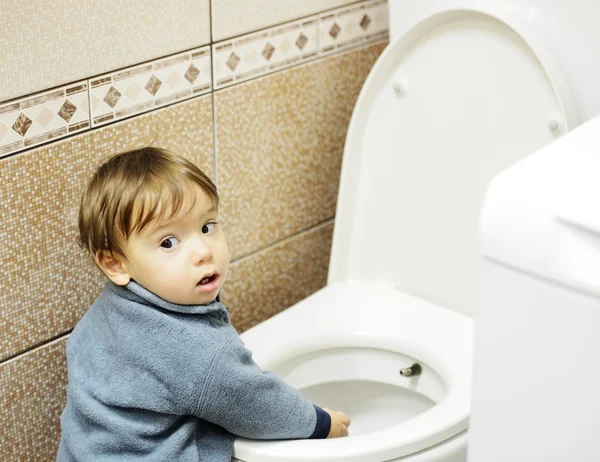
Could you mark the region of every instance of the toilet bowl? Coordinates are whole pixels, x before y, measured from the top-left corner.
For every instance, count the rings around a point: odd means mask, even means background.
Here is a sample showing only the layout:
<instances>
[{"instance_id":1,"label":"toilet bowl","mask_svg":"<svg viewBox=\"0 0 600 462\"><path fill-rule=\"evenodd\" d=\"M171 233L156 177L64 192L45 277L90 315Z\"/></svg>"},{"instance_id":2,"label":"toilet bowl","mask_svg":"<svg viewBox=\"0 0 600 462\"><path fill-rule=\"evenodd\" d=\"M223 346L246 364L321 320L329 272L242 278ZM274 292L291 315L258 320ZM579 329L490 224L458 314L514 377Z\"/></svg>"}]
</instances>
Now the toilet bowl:
<instances>
[{"instance_id":1,"label":"toilet bowl","mask_svg":"<svg viewBox=\"0 0 600 462\"><path fill-rule=\"evenodd\" d=\"M327 287L240 335L261 368L273 371L318 405L347 412L353 420L347 439L264 442L238 438L234 445L234 460L246 462L314 461L363 462L466 461L471 385L475 310L477 306L479 276L478 220L484 192L491 178L498 172L577 126L577 113L565 77L542 42L516 18L490 7L485 11L464 6L466 2L444 2L435 11L418 0L405 0L405 14L390 17L390 23L420 18L391 41L374 66L356 103L346 138Z\"/></svg>"},{"instance_id":2,"label":"toilet bowl","mask_svg":"<svg viewBox=\"0 0 600 462\"><path fill-rule=\"evenodd\" d=\"M398 454L412 454L454 438L454 445L439 450L464 456L464 442L469 412L473 321L468 317L400 292L387 285L349 281L332 284L279 314L243 333L242 340L252 352L254 360L265 369L271 370L318 405L343 410L353 417L349 438L335 440L305 440L278 442L266 442L237 439L234 446L234 455L237 460L246 461L330 460L363 462L397 460ZM422 367L421 373L404 377L400 372L416 363Z\"/></svg>"}]
</instances>

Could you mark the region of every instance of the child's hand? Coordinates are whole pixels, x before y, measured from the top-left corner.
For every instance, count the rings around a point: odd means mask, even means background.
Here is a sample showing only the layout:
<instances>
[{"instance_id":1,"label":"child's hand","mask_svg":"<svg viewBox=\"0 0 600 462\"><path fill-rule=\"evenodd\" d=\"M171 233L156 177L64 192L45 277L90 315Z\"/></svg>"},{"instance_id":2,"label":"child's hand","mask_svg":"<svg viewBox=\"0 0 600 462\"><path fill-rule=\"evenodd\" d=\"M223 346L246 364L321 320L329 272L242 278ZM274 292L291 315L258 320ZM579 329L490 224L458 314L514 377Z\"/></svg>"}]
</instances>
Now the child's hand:
<instances>
[{"instance_id":1,"label":"child's hand","mask_svg":"<svg viewBox=\"0 0 600 462\"><path fill-rule=\"evenodd\" d=\"M344 437L348 436L348 428L351 422L349 416L342 412L331 410L324 408L324 409L331 417L331 428L327 438L333 438Z\"/></svg>"}]
</instances>

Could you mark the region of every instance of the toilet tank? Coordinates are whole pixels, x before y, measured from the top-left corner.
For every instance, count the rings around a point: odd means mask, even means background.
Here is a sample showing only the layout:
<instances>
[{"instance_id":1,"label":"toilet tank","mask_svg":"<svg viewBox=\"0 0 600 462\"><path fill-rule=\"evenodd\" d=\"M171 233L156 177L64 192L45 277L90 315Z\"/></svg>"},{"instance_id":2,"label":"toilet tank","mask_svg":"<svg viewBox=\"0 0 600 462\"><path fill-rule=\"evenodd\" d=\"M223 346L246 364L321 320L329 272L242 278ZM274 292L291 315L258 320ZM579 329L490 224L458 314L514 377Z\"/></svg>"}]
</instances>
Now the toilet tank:
<instances>
[{"instance_id":1,"label":"toilet tank","mask_svg":"<svg viewBox=\"0 0 600 462\"><path fill-rule=\"evenodd\" d=\"M600 426L600 204L600 117L596 117L555 142L501 173L492 180L485 199L481 222L482 282L481 305L477 321L472 409L469 432L469 462L576 461L600 461L598 430Z\"/></svg>"}]
</instances>

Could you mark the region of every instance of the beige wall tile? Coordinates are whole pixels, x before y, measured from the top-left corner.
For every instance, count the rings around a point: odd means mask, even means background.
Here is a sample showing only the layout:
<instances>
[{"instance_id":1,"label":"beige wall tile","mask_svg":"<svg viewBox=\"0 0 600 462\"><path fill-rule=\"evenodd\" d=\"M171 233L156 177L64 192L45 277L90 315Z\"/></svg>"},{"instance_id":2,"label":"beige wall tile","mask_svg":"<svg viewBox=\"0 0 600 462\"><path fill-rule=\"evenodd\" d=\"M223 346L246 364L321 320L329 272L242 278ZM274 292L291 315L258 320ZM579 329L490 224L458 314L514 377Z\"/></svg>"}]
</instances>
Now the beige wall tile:
<instances>
[{"instance_id":1,"label":"beige wall tile","mask_svg":"<svg viewBox=\"0 0 600 462\"><path fill-rule=\"evenodd\" d=\"M213 36L213 42L296 19L316 13L356 2L356 0L304 0L300 1L284 0L212 0Z\"/></svg>"},{"instance_id":2,"label":"beige wall tile","mask_svg":"<svg viewBox=\"0 0 600 462\"><path fill-rule=\"evenodd\" d=\"M223 290L222 301L230 311L232 323L240 333L249 328L269 318L320 289L326 285L333 228L333 223L329 223L298 236L293 237L232 264L229 279Z\"/></svg>"},{"instance_id":3,"label":"beige wall tile","mask_svg":"<svg viewBox=\"0 0 600 462\"><path fill-rule=\"evenodd\" d=\"M207 44L210 40L209 0L174 0L167 3L161 0L108 0L92 2L84 2L73 0L57 0L50 2L38 0L33 2L14 2L2 8L0 39L0 54L2 58L2 72L0 76L0 102L60 85Z\"/></svg>"},{"instance_id":4,"label":"beige wall tile","mask_svg":"<svg viewBox=\"0 0 600 462\"><path fill-rule=\"evenodd\" d=\"M0 446L3 461L54 461L60 437L60 416L66 403L66 394L67 374L65 349L66 337L59 339L0 365L0 417L2 421L2 430L0 434Z\"/></svg>"},{"instance_id":5,"label":"beige wall tile","mask_svg":"<svg viewBox=\"0 0 600 462\"><path fill-rule=\"evenodd\" d=\"M5 245L0 258L0 360L71 329L99 292L103 279L90 260L76 244L78 206L82 190L100 161L110 154L151 144L170 149L187 157L195 162L210 176L214 176L212 114L212 97L207 95L112 125L0 161L0 239Z\"/></svg>"},{"instance_id":6,"label":"beige wall tile","mask_svg":"<svg viewBox=\"0 0 600 462\"><path fill-rule=\"evenodd\" d=\"M386 44L381 42L372 45L223 90L215 93L217 161L220 194L222 198L221 218L225 226L233 258L237 258L312 226L334 216L345 135L354 104L366 76Z\"/></svg>"}]
</instances>

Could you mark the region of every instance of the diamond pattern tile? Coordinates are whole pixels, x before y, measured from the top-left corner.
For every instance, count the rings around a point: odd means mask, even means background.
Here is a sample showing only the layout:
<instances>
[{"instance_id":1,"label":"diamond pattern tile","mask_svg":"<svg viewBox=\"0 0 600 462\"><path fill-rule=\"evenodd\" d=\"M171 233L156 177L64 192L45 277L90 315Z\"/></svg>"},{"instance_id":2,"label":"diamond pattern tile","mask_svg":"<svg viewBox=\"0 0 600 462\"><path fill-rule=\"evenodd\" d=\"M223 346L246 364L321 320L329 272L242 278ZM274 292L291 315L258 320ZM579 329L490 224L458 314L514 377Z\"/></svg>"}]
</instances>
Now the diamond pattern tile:
<instances>
[{"instance_id":1,"label":"diamond pattern tile","mask_svg":"<svg viewBox=\"0 0 600 462\"><path fill-rule=\"evenodd\" d=\"M35 119L35 121L39 124L44 127L47 127L50 122L51 122L55 115L55 114L46 107L43 107Z\"/></svg>"},{"instance_id":2,"label":"diamond pattern tile","mask_svg":"<svg viewBox=\"0 0 600 462\"><path fill-rule=\"evenodd\" d=\"M210 47L206 46L197 49L177 54L148 63L127 68L114 73L103 75L90 80L89 87L92 111L91 116L93 127L100 126L127 117L139 114L169 104L209 92L211 88L211 68ZM112 98L111 93L115 91L128 98Z\"/></svg>"},{"instance_id":3,"label":"diamond pattern tile","mask_svg":"<svg viewBox=\"0 0 600 462\"><path fill-rule=\"evenodd\" d=\"M181 76L172 70L171 71L165 80L165 84L166 83L172 88L176 87L176 86L181 78Z\"/></svg>"},{"instance_id":4,"label":"diamond pattern tile","mask_svg":"<svg viewBox=\"0 0 600 462\"><path fill-rule=\"evenodd\" d=\"M183 77L192 85L200 73L200 71L197 67L192 64L191 63Z\"/></svg>"},{"instance_id":5,"label":"diamond pattern tile","mask_svg":"<svg viewBox=\"0 0 600 462\"><path fill-rule=\"evenodd\" d=\"M144 88L153 96L155 96L159 89L162 84L162 82L154 75L153 74L146 84Z\"/></svg>"},{"instance_id":6,"label":"diamond pattern tile","mask_svg":"<svg viewBox=\"0 0 600 462\"><path fill-rule=\"evenodd\" d=\"M229 67L232 71L236 71L235 70L240 61L240 59L235 53L231 53L231 54L229 58L226 62L227 67Z\"/></svg>"},{"instance_id":7,"label":"diamond pattern tile","mask_svg":"<svg viewBox=\"0 0 600 462\"><path fill-rule=\"evenodd\" d=\"M78 108L67 99L63 104L60 109L58 113L58 116L62 118L64 121L68 123L71 119L75 113L76 109Z\"/></svg>"},{"instance_id":8,"label":"diamond pattern tile","mask_svg":"<svg viewBox=\"0 0 600 462\"><path fill-rule=\"evenodd\" d=\"M112 108L114 108L117 104L121 96L121 94L118 90L111 86L103 100Z\"/></svg>"},{"instance_id":9,"label":"diamond pattern tile","mask_svg":"<svg viewBox=\"0 0 600 462\"><path fill-rule=\"evenodd\" d=\"M308 41L308 38L302 32L296 41L296 46L301 50L302 50Z\"/></svg>"},{"instance_id":10,"label":"diamond pattern tile","mask_svg":"<svg viewBox=\"0 0 600 462\"><path fill-rule=\"evenodd\" d=\"M263 48L262 56L268 61L271 57L272 56L275 49L271 44L267 42L264 49Z\"/></svg>"},{"instance_id":11,"label":"diamond pattern tile","mask_svg":"<svg viewBox=\"0 0 600 462\"><path fill-rule=\"evenodd\" d=\"M213 45L213 60L215 80L214 85L216 89L227 86L313 59L317 57L317 32L318 22L315 16L300 21L296 21L264 31L250 34L238 38Z\"/></svg>"},{"instance_id":12,"label":"diamond pattern tile","mask_svg":"<svg viewBox=\"0 0 600 462\"><path fill-rule=\"evenodd\" d=\"M332 27L331 27L329 31L329 35L335 39L338 35L341 29L337 23L334 23Z\"/></svg>"},{"instance_id":13,"label":"diamond pattern tile","mask_svg":"<svg viewBox=\"0 0 600 462\"><path fill-rule=\"evenodd\" d=\"M132 82L127 88L125 91L125 95L132 101L135 101L139 95L142 90L139 85L135 82Z\"/></svg>"},{"instance_id":14,"label":"diamond pattern tile","mask_svg":"<svg viewBox=\"0 0 600 462\"><path fill-rule=\"evenodd\" d=\"M386 0L372 0L320 14L320 36L319 51L320 55L325 55L377 41L388 39L388 6Z\"/></svg>"},{"instance_id":15,"label":"diamond pattern tile","mask_svg":"<svg viewBox=\"0 0 600 462\"><path fill-rule=\"evenodd\" d=\"M5 129L0 128L0 157L9 154L84 130L89 127L89 108L87 86L87 82L78 82L62 87L28 96L0 106L0 127L5 127Z\"/></svg>"},{"instance_id":16,"label":"diamond pattern tile","mask_svg":"<svg viewBox=\"0 0 600 462\"><path fill-rule=\"evenodd\" d=\"M25 135L31 126L33 122L25 114L21 113L15 122L12 127L13 130L22 136L26 136Z\"/></svg>"},{"instance_id":17,"label":"diamond pattern tile","mask_svg":"<svg viewBox=\"0 0 600 462\"><path fill-rule=\"evenodd\" d=\"M371 22L371 20L368 15L364 14L363 18L360 23L361 28L364 30L366 30Z\"/></svg>"}]
</instances>

